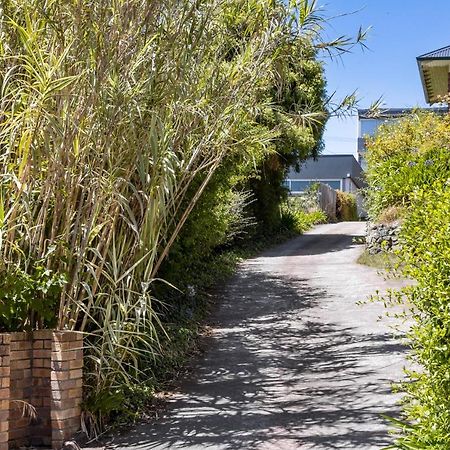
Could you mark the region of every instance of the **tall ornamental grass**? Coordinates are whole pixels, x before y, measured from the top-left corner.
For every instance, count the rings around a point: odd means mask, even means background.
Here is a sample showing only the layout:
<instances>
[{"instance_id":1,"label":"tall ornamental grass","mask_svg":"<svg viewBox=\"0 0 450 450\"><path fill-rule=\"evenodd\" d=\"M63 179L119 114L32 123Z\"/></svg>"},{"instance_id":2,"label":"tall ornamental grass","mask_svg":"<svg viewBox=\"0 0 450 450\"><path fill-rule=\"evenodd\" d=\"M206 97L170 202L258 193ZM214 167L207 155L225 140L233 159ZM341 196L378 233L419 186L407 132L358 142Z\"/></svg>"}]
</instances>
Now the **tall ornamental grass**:
<instances>
[{"instance_id":1,"label":"tall ornamental grass","mask_svg":"<svg viewBox=\"0 0 450 450\"><path fill-rule=\"evenodd\" d=\"M227 154L244 151L248 143L264 147L267 137L241 128L239 124L253 120L258 105L257 92L270 76L268 70L282 22L281 8L261 0L247 1L109 0L81 1L65 0L21 0L1 3L0 81L0 243L2 283L2 327L21 329L55 326L60 329L73 329L88 333L91 372L87 378L97 392L112 391L138 375L140 354L157 356L160 327L151 290L160 265L215 170ZM240 14L238 35L227 23ZM194 179L199 181L192 196L185 197ZM19 303L24 305L19 318L14 310Z\"/></svg>"},{"instance_id":2,"label":"tall ornamental grass","mask_svg":"<svg viewBox=\"0 0 450 450\"><path fill-rule=\"evenodd\" d=\"M269 105L264 92L283 83L274 64L285 45L304 38L321 48L336 48L338 52L351 43L344 39L326 43L321 38L323 21L315 1L239 0L3 0L0 5L0 327L5 331L50 327L86 332L90 405L95 405L90 425L95 430L101 427L104 412L112 409L118 391L140 377L148 365L141 363L158 357L160 336L164 333L156 311L164 308L152 294L161 267L181 229L224 158L237 154L252 161L256 153L267 152L278 131L257 127L258 118ZM317 120L316 113L293 106L292 119L307 126Z\"/></svg>"}]
</instances>

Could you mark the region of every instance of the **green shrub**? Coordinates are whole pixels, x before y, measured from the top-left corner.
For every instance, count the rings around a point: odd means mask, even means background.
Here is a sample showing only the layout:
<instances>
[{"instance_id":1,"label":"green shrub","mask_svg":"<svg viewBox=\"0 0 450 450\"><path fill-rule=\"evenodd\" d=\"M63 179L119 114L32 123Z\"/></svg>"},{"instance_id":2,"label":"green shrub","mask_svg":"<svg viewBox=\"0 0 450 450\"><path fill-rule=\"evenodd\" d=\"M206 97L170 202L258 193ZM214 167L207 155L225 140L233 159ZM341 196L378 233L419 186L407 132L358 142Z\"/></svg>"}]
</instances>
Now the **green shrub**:
<instances>
[{"instance_id":1,"label":"green shrub","mask_svg":"<svg viewBox=\"0 0 450 450\"><path fill-rule=\"evenodd\" d=\"M305 211L297 207L292 203L287 202L282 205L281 212L281 224L283 229L291 231L297 234L301 234L317 224L326 223L327 219L326 214L320 210L310 211Z\"/></svg>"},{"instance_id":2,"label":"green shrub","mask_svg":"<svg viewBox=\"0 0 450 450\"><path fill-rule=\"evenodd\" d=\"M417 448L450 449L450 265L450 187L445 183L439 183L425 190L419 190L411 197L414 206L409 209L409 215L403 224L401 232L402 250L399 254L405 276L414 279L417 284L405 291L412 306L412 315L415 321L409 333L411 351L410 356L416 368L418 364L420 369L409 372L409 383L404 383L403 388L406 393L405 406L406 419L415 426L406 428L406 435L399 440L400 448Z\"/></svg>"},{"instance_id":3,"label":"green shrub","mask_svg":"<svg viewBox=\"0 0 450 450\"><path fill-rule=\"evenodd\" d=\"M352 194L337 190L336 211L336 216L339 221L357 221L358 219L357 209L356 196Z\"/></svg>"},{"instance_id":4,"label":"green shrub","mask_svg":"<svg viewBox=\"0 0 450 450\"><path fill-rule=\"evenodd\" d=\"M391 301L406 302L413 323L407 335L410 349L409 355L413 369L406 372L408 380L400 386L406 394L404 398L402 421L394 421L399 430L399 436L392 448L405 449L450 449L450 229L450 166L449 158L450 137L450 118L419 112L383 128L370 144L368 154L369 208L372 219L402 218L402 226L399 238L402 249L396 252L403 275L415 280L415 284L391 295Z\"/></svg>"},{"instance_id":5,"label":"green shrub","mask_svg":"<svg viewBox=\"0 0 450 450\"><path fill-rule=\"evenodd\" d=\"M371 218L376 219L387 208L391 206L410 206L412 196L416 190L430 186L438 179L447 179L450 175L450 162L448 156L448 149L450 145L450 116L439 116L429 113L418 112L392 124L382 126L375 138L369 141L367 156L368 168L366 172L366 177L370 187L367 191L367 201Z\"/></svg>"},{"instance_id":6,"label":"green shrub","mask_svg":"<svg viewBox=\"0 0 450 450\"><path fill-rule=\"evenodd\" d=\"M66 276L55 274L44 266L42 260L32 265L28 272L17 267L13 269L0 271L0 331L21 330L29 331L37 328L54 327L56 323L56 317L54 312L58 304L62 289L66 282Z\"/></svg>"}]
</instances>

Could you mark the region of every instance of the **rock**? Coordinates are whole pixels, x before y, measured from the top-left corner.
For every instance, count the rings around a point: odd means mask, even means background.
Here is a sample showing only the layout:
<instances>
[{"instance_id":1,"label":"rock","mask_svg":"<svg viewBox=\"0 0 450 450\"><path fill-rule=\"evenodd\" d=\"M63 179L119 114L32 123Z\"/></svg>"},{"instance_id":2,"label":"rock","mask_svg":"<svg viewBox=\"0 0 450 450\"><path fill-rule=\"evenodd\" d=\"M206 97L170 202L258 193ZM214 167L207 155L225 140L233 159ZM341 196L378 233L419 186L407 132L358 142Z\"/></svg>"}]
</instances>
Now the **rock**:
<instances>
[{"instance_id":1,"label":"rock","mask_svg":"<svg viewBox=\"0 0 450 450\"><path fill-rule=\"evenodd\" d=\"M370 254L376 254L382 251L392 251L392 249L398 245L398 235L400 227L398 221L391 224L386 224L368 223L366 230L366 248Z\"/></svg>"}]
</instances>

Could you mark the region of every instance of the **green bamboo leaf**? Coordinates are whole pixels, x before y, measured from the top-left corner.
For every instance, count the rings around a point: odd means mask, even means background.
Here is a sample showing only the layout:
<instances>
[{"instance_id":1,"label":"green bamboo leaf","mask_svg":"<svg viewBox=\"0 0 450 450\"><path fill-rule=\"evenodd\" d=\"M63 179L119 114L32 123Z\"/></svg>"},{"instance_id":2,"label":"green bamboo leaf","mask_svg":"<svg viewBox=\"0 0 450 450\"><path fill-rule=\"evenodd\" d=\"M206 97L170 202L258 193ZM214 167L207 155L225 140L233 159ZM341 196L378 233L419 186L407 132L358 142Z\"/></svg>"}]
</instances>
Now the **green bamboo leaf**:
<instances>
[{"instance_id":1,"label":"green bamboo leaf","mask_svg":"<svg viewBox=\"0 0 450 450\"><path fill-rule=\"evenodd\" d=\"M20 163L18 171L18 176L19 180L21 180L25 168L28 162L29 155L32 137L32 134L30 130L25 130L22 135L18 147L18 154L20 158Z\"/></svg>"},{"instance_id":2,"label":"green bamboo leaf","mask_svg":"<svg viewBox=\"0 0 450 450\"><path fill-rule=\"evenodd\" d=\"M0 189L0 229L2 229L4 225L5 219L5 209L3 195L3 189Z\"/></svg>"}]
</instances>

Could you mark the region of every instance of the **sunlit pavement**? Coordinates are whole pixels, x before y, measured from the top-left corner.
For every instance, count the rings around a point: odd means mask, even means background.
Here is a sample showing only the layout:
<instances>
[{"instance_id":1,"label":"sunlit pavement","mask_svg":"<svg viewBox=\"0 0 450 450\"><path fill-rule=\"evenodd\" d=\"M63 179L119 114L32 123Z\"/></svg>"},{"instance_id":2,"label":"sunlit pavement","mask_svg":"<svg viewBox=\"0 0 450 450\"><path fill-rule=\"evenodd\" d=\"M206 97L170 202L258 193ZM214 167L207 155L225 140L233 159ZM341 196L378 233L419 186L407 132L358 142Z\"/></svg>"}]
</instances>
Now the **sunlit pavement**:
<instances>
[{"instance_id":1,"label":"sunlit pavement","mask_svg":"<svg viewBox=\"0 0 450 450\"><path fill-rule=\"evenodd\" d=\"M390 392L390 383L401 379L404 362L404 351L399 342L393 339L387 320L379 321L379 316L384 314L383 306L377 303L356 304L377 291L397 285L394 281L387 282L373 269L355 263L363 247L353 242L353 237L363 235L365 223L348 223L320 225L312 231L244 263L221 296L220 306L212 319L214 332L205 342L206 352L194 362L191 374L182 384L181 391L170 400L166 413L156 423L140 425L130 432L114 438L111 446L130 449L284 449L379 449L390 443L383 414L394 416L398 413L397 396Z\"/></svg>"}]
</instances>

